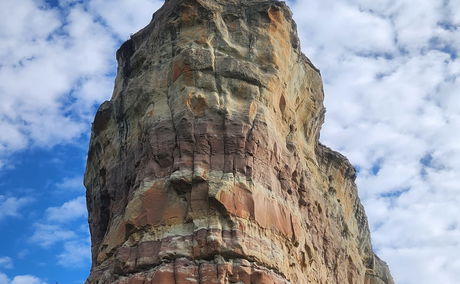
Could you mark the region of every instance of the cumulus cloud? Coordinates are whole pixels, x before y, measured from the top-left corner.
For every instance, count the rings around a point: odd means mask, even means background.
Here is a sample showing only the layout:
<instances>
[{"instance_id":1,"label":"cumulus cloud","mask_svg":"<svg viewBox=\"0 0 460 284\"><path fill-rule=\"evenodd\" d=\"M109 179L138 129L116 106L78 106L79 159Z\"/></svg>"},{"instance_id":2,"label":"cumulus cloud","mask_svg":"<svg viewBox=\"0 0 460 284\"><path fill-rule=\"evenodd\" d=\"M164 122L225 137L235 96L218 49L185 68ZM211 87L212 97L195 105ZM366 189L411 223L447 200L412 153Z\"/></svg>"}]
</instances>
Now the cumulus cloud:
<instances>
[{"instance_id":1,"label":"cumulus cloud","mask_svg":"<svg viewBox=\"0 0 460 284\"><path fill-rule=\"evenodd\" d=\"M46 210L46 217L48 221L53 222L63 223L71 221L86 216L87 212L86 205L86 199L83 195L77 198L69 201L65 203L58 207L51 207Z\"/></svg>"},{"instance_id":2,"label":"cumulus cloud","mask_svg":"<svg viewBox=\"0 0 460 284\"><path fill-rule=\"evenodd\" d=\"M21 216L20 211L24 206L32 202L32 199L27 197L23 197L19 198L15 197L7 197L3 195L0 195L0 222L3 218L8 217L16 217Z\"/></svg>"},{"instance_id":3,"label":"cumulus cloud","mask_svg":"<svg viewBox=\"0 0 460 284\"><path fill-rule=\"evenodd\" d=\"M4 274L0 272L0 284L45 284L47 283L38 278L34 276L30 275L24 275L16 276L11 280Z\"/></svg>"},{"instance_id":4,"label":"cumulus cloud","mask_svg":"<svg viewBox=\"0 0 460 284\"><path fill-rule=\"evenodd\" d=\"M27 275L23 275L21 276L16 276L12 279L11 284L47 284L35 276Z\"/></svg>"},{"instance_id":5,"label":"cumulus cloud","mask_svg":"<svg viewBox=\"0 0 460 284\"><path fill-rule=\"evenodd\" d=\"M73 239L77 238L77 233L70 229L66 229L58 225L48 224L41 224L39 223L35 225L35 230L33 234L30 239L33 242L38 244L43 247L48 247L54 244Z\"/></svg>"},{"instance_id":6,"label":"cumulus cloud","mask_svg":"<svg viewBox=\"0 0 460 284\"><path fill-rule=\"evenodd\" d=\"M64 249L58 256L58 263L63 266L72 268L79 267L83 267L91 261L90 244L89 238L85 241L77 240L66 242L64 245Z\"/></svg>"},{"instance_id":7,"label":"cumulus cloud","mask_svg":"<svg viewBox=\"0 0 460 284\"><path fill-rule=\"evenodd\" d=\"M63 178L60 182L56 183L55 186L56 187L58 192L77 192L82 191L84 190L83 181L83 177L79 176L74 176L76 177L67 177Z\"/></svg>"},{"instance_id":8,"label":"cumulus cloud","mask_svg":"<svg viewBox=\"0 0 460 284\"><path fill-rule=\"evenodd\" d=\"M362 200L366 208L373 233L374 246L383 258L388 261L397 283L460 283L458 262L453 261L460 250L458 239L460 235L460 195L458 177L460 170L460 147L458 142L460 130L460 100L458 94L460 78L460 61L457 56L460 37L457 15L452 8L457 6L458 1L424 0L416 2L405 0L394 0L371 1L367 0L317 1L296 0L292 6L302 40L303 50L322 71L325 85L327 115L321 138L324 143L346 154L359 171L357 182ZM421 272L414 275L413 271Z\"/></svg>"}]
</instances>

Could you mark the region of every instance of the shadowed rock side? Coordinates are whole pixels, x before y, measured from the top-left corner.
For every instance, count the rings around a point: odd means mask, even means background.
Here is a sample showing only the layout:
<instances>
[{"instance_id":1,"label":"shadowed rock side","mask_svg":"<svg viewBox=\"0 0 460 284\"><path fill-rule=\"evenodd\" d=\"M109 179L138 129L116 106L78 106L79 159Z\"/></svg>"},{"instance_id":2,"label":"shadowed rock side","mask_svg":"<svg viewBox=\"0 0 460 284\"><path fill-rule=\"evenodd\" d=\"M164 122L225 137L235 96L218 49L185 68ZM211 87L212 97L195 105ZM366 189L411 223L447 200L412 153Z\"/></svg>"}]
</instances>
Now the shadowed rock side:
<instances>
[{"instance_id":1,"label":"shadowed rock side","mask_svg":"<svg viewBox=\"0 0 460 284\"><path fill-rule=\"evenodd\" d=\"M295 283L386 284L393 283L386 264L377 258L372 251L367 220L354 183L355 171L346 158L317 142L324 115L322 82L319 72L301 52L295 26L290 11L284 3L273 0L168 0L155 15L151 23L124 43L117 53L119 66L112 100L101 105L94 121L85 178L92 244L93 265L87 283L139 284L144 283Z\"/></svg>"}]
</instances>

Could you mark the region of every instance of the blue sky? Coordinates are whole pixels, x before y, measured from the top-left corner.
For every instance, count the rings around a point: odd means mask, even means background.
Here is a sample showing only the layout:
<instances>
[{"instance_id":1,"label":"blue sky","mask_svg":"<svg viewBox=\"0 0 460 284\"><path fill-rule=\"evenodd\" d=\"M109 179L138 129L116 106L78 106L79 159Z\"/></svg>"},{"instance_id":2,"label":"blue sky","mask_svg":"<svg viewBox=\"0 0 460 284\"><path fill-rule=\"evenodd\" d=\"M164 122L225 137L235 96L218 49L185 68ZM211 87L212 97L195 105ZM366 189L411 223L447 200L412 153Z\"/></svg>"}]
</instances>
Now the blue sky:
<instances>
[{"instance_id":1,"label":"blue sky","mask_svg":"<svg viewBox=\"0 0 460 284\"><path fill-rule=\"evenodd\" d=\"M322 72L326 96L326 121L321 134L321 141L346 155L359 170L357 181L361 199L367 211L375 249L389 264L397 283L404 284L460 283L460 163L460 62L458 58L460 42L460 0L335 0L299 0L290 2L298 27L304 52ZM82 181L90 127L97 106L112 95L115 66L115 50L130 35L148 23L153 13L163 2L155 0L1 0L0 6L0 150L0 284L82 283L88 274L90 264L89 243Z\"/></svg>"}]
</instances>

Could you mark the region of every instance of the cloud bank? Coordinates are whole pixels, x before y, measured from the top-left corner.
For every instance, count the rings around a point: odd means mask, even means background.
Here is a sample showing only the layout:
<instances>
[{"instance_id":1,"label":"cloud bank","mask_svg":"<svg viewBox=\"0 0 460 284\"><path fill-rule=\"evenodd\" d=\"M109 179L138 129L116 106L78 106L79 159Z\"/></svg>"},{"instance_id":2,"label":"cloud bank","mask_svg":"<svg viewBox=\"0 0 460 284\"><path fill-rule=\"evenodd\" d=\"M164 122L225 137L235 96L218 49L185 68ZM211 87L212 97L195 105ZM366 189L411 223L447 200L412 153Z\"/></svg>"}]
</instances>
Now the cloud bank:
<instances>
[{"instance_id":1,"label":"cloud bank","mask_svg":"<svg viewBox=\"0 0 460 284\"><path fill-rule=\"evenodd\" d=\"M292 6L302 39L303 50L322 71L325 84L327 114L321 137L324 143L346 154L359 171L357 182L361 197L368 215L373 235L373 243L380 256L388 262L397 283L460 283L460 263L454 256L460 252L460 206L460 182L458 178L460 171L460 76L460 60L458 56L460 41L460 31L458 15L459 1L424 0L415 2L403 0L373 1L360 0L340 1L314 1L298 0Z\"/></svg>"}]
</instances>

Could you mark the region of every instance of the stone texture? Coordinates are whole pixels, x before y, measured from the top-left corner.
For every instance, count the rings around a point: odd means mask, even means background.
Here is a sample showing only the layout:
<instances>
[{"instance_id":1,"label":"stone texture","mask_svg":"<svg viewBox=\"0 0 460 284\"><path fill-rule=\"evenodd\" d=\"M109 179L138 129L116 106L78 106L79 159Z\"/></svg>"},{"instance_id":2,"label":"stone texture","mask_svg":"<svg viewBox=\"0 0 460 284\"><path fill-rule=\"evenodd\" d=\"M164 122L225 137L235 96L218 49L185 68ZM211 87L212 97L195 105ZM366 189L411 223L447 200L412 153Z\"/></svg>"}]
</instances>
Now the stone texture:
<instances>
[{"instance_id":1,"label":"stone texture","mask_svg":"<svg viewBox=\"0 0 460 284\"><path fill-rule=\"evenodd\" d=\"M355 171L346 158L319 143L319 132L324 119L323 92L320 73L301 52L295 26L289 8L282 2L271 0L168 0L154 16L152 22L125 42L117 52L118 72L112 99L102 104L96 115L93 126L85 178L92 244L93 265L87 283L145 284L150 283L344 283L389 284L393 283L386 264L376 257L372 250L367 220L355 186Z\"/></svg>"}]
</instances>

